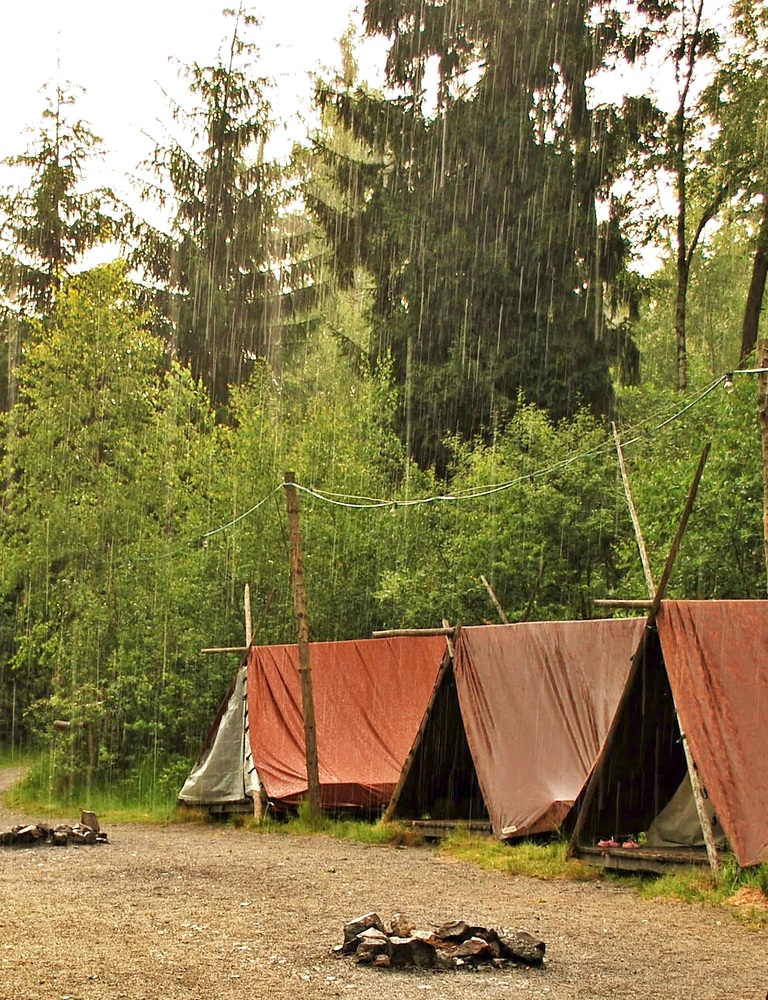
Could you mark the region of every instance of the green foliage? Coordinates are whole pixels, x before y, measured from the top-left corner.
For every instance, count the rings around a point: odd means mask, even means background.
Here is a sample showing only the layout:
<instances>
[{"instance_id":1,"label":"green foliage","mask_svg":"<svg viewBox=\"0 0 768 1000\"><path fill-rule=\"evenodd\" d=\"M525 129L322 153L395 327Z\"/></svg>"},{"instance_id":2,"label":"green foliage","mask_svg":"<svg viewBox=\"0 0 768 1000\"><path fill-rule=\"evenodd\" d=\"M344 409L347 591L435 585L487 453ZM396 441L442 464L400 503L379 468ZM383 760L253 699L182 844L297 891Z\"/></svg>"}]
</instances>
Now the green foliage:
<instances>
[{"instance_id":1,"label":"green foliage","mask_svg":"<svg viewBox=\"0 0 768 1000\"><path fill-rule=\"evenodd\" d=\"M291 335L302 287L306 298L313 297L301 258L308 228L287 208L293 197L283 169L264 160L264 146L271 131L270 108L265 96L266 80L252 75L251 61L257 51L246 35L259 22L241 10L225 12L236 18L228 46L211 66L184 66L193 104L191 111L175 106L173 119L183 127L186 145L173 137L156 147L149 165L157 181L145 185L144 195L171 209L173 221L170 235L144 223L138 227L138 246L132 260L151 278L144 295L165 314L162 324L174 355L190 365L195 378L203 381L216 405L227 405L229 385L246 382L256 356L279 357Z\"/></svg>"},{"instance_id":2,"label":"green foliage","mask_svg":"<svg viewBox=\"0 0 768 1000\"><path fill-rule=\"evenodd\" d=\"M540 409L520 403L514 417L491 445L452 443L456 461L450 492L460 499L407 514L419 523L419 534L442 541L421 552L417 566L398 567L385 574L379 594L392 617L413 624L446 616L466 624L498 618L480 578L483 574L490 582L510 620L590 617L593 613L592 597L610 592L618 581L611 549L626 519L615 467L604 430L588 415L557 425ZM487 488L502 482L510 485L502 490Z\"/></svg>"},{"instance_id":3,"label":"green foliage","mask_svg":"<svg viewBox=\"0 0 768 1000\"><path fill-rule=\"evenodd\" d=\"M374 356L391 354L403 398L398 427L408 453L443 472L448 459L442 443L448 435L489 437L515 407L519 391L558 418L586 405L598 413L609 411L612 398L607 361L632 348L624 330L610 328L603 306L603 282L613 282L621 272L623 250L615 219L598 225L595 206L599 192L607 198L620 153L616 116L589 108L586 96L589 79L611 48L611 39L593 28L586 4L554 3L544 16L524 0L511 4L485 3L476 8L457 3L366 5L367 31L390 36L388 76L397 96L385 98L345 80L319 88L318 101L337 121L316 143L321 174L335 176L336 193L313 193L309 204L330 239L340 280L348 280L355 262L363 264L374 278ZM423 82L430 57L439 61L436 107L432 110ZM472 88L462 81L467 72L480 78ZM356 141L342 145L336 139L347 131Z\"/></svg>"},{"instance_id":4,"label":"green foliage","mask_svg":"<svg viewBox=\"0 0 768 1000\"><path fill-rule=\"evenodd\" d=\"M50 309L65 278L88 250L105 242L117 240L124 229L124 212L110 190L103 188L83 192L82 183L88 163L99 155L101 141L82 120L71 121L67 111L75 102L74 92L57 85L53 94L48 96L40 125L33 131L33 140L28 150L4 162L26 174L27 185L0 192L0 326L4 341L4 384L0 384L0 402L5 409L15 400L15 372L31 318L44 316Z\"/></svg>"},{"instance_id":5,"label":"green foliage","mask_svg":"<svg viewBox=\"0 0 768 1000\"><path fill-rule=\"evenodd\" d=\"M755 384L749 376L737 376L732 395L719 386L683 416L662 428L664 420L681 409L680 397L670 392L625 392L622 399L623 422L630 428L642 419L650 425L644 438L626 449L634 497L656 580L660 577L703 446L712 441L712 450L705 470L694 509L676 564L667 596L691 599L758 598L765 594L765 568L762 541L762 473L760 439L755 406ZM615 596L635 597L646 592L633 537L627 534L615 553L622 578Z\"/></svg>"}]
</instances>

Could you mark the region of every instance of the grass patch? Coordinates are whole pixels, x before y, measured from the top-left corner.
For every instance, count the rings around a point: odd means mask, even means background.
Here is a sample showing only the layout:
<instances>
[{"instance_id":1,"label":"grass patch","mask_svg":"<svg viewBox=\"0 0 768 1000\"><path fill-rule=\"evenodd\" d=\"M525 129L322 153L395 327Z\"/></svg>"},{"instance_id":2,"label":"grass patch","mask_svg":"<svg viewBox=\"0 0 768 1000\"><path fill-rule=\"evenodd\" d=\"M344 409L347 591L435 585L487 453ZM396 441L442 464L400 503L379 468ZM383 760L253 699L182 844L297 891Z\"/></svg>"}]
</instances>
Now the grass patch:
<instances>
[{"instance_id":1,"label":"grass patch","mask_svg":"<svg viewBox=\"0 0 768 1000\"><path fill-rule=\"evenodd\" d=\"M719 874L714 874L708 869L697 868L685 873L672 873L654 878L637 880L637 890L643 898L675 901L689 904L695 903L725 908L736 918L754 928L768 927L768 863L741 870L733 857L724 862Z\"/></svg>"},{"instance_id":2,"label":"grass patch","mask_svg":"<svg viewBox=\"0 0 768 1000\"><path fill-rule=\"evenodd\" d=\"M545 879L569 879L575 881L592 881L602 878L602 872L597 868L578 859L566 859L566 844L563 840L544 843L528 841L510 845L491 837L481 836L459 829L440 843L439 849L440 853L457 860L473 863L484 869Z\"/></svg>"},{"instance_id":3,"label":"grass patch","mask_svg":"<svg viewBox=\"0 0 768 1000\"><path fill-rule=\"evenodd\" d=\"M369 820L356 818L332 817L324 815L314 819L310 814L308 803L299 804L297 815L285 818L266 817L259 823L246 814L234 814L228 819L229 824L260 832L299 836L323 835L332 838L370 844L382 844L400 846L417 846L423 842L421 835L400 823L384 823L379 820Z\"/></svg>"}]
</instances>

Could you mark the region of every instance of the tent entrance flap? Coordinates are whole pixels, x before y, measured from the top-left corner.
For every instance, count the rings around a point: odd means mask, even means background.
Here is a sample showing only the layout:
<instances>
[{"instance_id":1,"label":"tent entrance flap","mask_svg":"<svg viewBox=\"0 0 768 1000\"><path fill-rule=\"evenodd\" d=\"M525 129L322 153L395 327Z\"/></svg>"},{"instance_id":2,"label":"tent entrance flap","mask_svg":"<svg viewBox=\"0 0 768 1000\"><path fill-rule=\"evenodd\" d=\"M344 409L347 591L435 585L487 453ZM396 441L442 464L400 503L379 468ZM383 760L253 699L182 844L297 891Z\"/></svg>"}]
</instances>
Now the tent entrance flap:
<instances>
[{"instance_id":1,"label":"tent entrance flap","mask_svg":"<svg viewBox=\"0 0 768 1000\"><path fill-rule=\"evenodd\" d=\"M664 668L658 634L655 630L647 638L645 650L607 756L594 805L581 833L581 843L594 844L601 840L614 840L620 843L637 837L648 830L653 820L670 801L687 774L686 762L670 686Z\"/></svg>"},{"instance_id":2,"label":"tent entrance flap","mask_svg":"<svg viewBox=\"0 0 768 1000\"><path fill-rule=\"evenodd\" d=\"M484 829L490 823L467 740L459 703L453 666L449 666L442 674L428 718L424 724L421 739L393 812L393 818L405 818L418 821L446 821L481 822Z\"/></svg>"}]
</instances>

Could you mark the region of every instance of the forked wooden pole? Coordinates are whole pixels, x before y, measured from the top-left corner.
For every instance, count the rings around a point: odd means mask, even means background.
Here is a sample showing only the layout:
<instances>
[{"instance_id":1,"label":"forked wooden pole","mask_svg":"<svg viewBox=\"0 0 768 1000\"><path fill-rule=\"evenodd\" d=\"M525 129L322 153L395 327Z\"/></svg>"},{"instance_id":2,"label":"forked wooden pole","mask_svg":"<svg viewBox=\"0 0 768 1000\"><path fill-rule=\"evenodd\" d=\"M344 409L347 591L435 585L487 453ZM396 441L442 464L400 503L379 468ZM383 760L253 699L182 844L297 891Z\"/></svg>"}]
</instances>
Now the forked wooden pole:
<instances>
[{"instance_id":1,"label":"forked wooden pole","mask_svg":"<svg viewBox=\"0 0 768 1000\"><path fill-rule=\"evenodd\" d=\"M297 630L299 665L304 723L309 808L311 818L316 819L320 817L320 787L315 718L311 672L307 603L304 582L300 535L298 497L293 473L286 471L284 479L287 509L291 558L291 575Z\"/></svg>"},{"instance_id":2,"label":"forked wooden pole","mask_svg":"<svg viewBox=\"0 0 768 1000\"><path fill-rule=\"evenodd\" d=\"M703 791L696 766L675 703L675 712L683 746L695 804L705 843L710 866L714 872L720 868L712 827L706 807ZM650 598L654 599L655 589L644 539L632 495L617 429L614 422L613 428L622 474L626 496L645 573Z\"/></svg>"}]
</instances>

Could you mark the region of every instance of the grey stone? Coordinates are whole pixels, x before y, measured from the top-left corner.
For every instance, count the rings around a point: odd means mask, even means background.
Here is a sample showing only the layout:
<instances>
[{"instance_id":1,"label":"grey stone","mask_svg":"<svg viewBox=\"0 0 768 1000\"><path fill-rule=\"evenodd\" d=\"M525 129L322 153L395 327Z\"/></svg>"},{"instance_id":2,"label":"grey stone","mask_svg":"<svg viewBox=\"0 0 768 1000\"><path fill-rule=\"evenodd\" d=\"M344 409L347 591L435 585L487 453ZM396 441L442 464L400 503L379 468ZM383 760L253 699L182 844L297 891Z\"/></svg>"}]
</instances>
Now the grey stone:
<instances>
[{"instance_id":1,"label":"grey stone","mask_svg":"<svg viewBox=\"0 0 768 1000\"><path fill-rule=\"evenodd\" d=\"M524 931L517 931L500 936L499 941L503 955L516 961L531 965L539 965L543 962L546 949L545 943Z\"/></svg>"},{"instance_id":2,"label":"grey stone","mask_svg":"<svg viewBox=\"0 0 768 1000\"><path fill-rule=\"evenodd\" d=\"M344 926L344 940L343 947L347 953L354 951L357 946L357 939L360 934L372 927L378 929L383 935L385 932L385 928L378 914L374 912L370 912L347 922Z\"/></svg>"},{"instance_id":3,"label":"grey stone","mask_svg":"<svg viewBox=\"0 0 768 1000\"><path fill-rule=\"evenodd\" d=\"M493 957L490 943L479 937L471 937L461 943L456 950L455 954L457 958L476 963L485 960L489 960Z\"/></svg>"},{"instance_id":4,"label":"grey stone","mask_svg":"<svg viewBox=\"0 0 768 1000\"><path fill-rule=\"evenodd\" d=\"M414 966L420 968L428 968L435 965L435 949L433 945L423 939L414 937L401 937L393 936L389 938L390 948L390 956L393 966Z\"/></svg>"},{"instance_id":5,"label":"grey stone","mask_svg":"<svg viewBox=\"0 0 768 1000\"><path fill-rule=\"evenodd\" d=\"M95 833L100 833L100 825L96 814L89 810L84 810L81 812L80 825L89 827Z\"/></svg>"},{"instance_id":6,"label":"grey stone","mask_svg":"<svg viewBox=\"0 0 768 1000\"><path fill-rule=\"evenodd\" d=\"M372 963L380 954L389 957L390 949L390 940L385 933L374 927L370 927L358 935L356 939L355 958L358 963Z\"/></svg>"}]
</instances>

